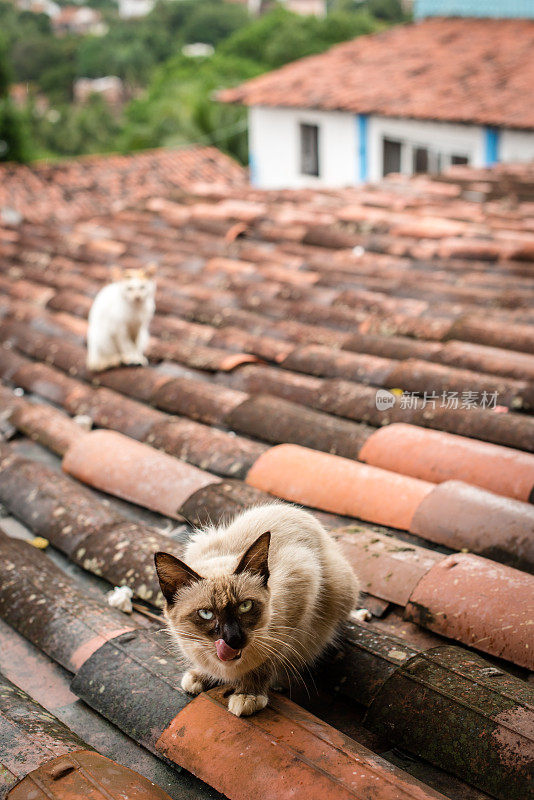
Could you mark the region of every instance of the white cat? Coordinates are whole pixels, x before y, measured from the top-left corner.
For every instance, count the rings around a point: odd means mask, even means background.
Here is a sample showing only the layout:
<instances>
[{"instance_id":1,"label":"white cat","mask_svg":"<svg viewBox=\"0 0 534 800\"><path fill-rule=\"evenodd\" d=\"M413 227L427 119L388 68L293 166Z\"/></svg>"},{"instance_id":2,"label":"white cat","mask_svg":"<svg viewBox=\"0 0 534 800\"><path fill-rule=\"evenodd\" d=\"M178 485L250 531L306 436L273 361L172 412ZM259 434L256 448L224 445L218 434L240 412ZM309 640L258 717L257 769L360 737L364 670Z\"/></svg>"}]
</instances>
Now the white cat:
<instances>
[{"instance_id":1,"label":"white cat","mask_svg":"<svg viewBox=\"0 0 534 800\"><path fill-rule=\"evenodd\" d=\"M155 284L152 278L155 270L152 265L145 270L126 270L123 275L99 291L90 309L87 339L87 368L92 371L100 371L121 365L144 365L148 363L144 354L149 340L149 326L155 310Z\"/></svg>"}]
</instances>

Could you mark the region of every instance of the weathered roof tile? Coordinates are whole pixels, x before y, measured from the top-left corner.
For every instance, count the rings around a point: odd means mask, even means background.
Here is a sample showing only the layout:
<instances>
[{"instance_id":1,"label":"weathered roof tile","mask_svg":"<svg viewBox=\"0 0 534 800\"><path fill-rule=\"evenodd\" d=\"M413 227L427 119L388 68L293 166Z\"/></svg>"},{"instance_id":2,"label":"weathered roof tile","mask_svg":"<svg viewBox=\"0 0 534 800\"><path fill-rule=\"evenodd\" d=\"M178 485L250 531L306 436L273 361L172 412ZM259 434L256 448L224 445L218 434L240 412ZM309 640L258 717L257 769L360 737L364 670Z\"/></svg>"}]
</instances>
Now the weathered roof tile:
<instances>
[{"instance_id":1,"label":"weathered roof tile","mask_svg":"<svg viewBox=\"0 0 534 800\"><path fill-rule=\"evenodd\" d=\"M90 793L95 800L102 800L110 797L109 790L125 797L140 793L148 800L170 800L169 796L151 781L96 752L63 723L37 703L25 692L0 675L0 735L3 741L2 772L0 779L0 790L8 800L26 800L31 797L37 799L39 793L46 792L50 796L51 786L55 797L87 797Z\"/></svg>"},{"instance_id":2,"label":"weathered roof tile","mask_svg":"<svg viewBox=\"0 0 534 800\"><path fill-rule=\"evenodd\" d=\"M526 128L534 128L534 118L523 102L524 92L532 79L530 55L534 39L534 25L531 20L442 18L427 20L406 26L397 26L392 29L335 46L325 53L299 60L220 94L221 100L252 105L315 108L421 119L432 119ZM504 74L507 80L504 86L501 78Z\"/></svg>"},{"instance_id":3,"label":"weathered roof tile","mask_svg":"<svg viewBox=\"0 0 534 800\"><path fill-rule=\"evenodd\" d=\"M216 482L216 478L192 466L118 433L109 431L94 431L87 434L67 450L63 460L63 467L65 471L85 483L171 517L178 518L178 509L193 492L206 485Z\"/></svg>"},{"instance_id":4,"label":"weathered roof tile","mask_svg":"<svg viewBox=\"0 0 534 800\"><path fill-rule=\"evenodd\" d=\"M66 221L101 213L107 209L111 212L130 205L134 201L171 192L178 186L186 188L200 181L217 183L225 187L231 184L244 186L246 179L245 172L237 163L213 147L195 147L182 149L160 149L132 155L90 156L57 164L26 167L3 166L0 184L0 205L16 209L27 218L40 222L44 219L55 219Z\"/></svg>"},{"instance_id":5,"label":"weathered roof tile","mask_svg":"<svg viewBox=\"0 0 534 800\"><path fill-rule=\"evenodd\" d=\"M0 531L0 546L2 554L0 561L0 615L41 649L68 670L74 673L97 650L108 640L132 629L134 625L117 610L105 607L97 598L88 596L79 586L76 580L63 572L25 541L11 539Z\"/></svg>"},{"instance_id":6,"label":"weathered roof tile","mask_svg":"<svg viewBox=\"0 0 534 800\"><path fill-rule=\"evenodd\" d=\"M534 422L531 414L534 277L529 257L534 231L534 173L530 165L456 169L440 177L391 176L378 186L322 192L311 190L265 192L240 184L185 185L175 172L175 187L162 190L161 167L140 155L139 170L130 157L131 175L97 217L93 197L62 210L65 194L52 182L39 190L63 221L59 226L36 204L36 221L0 226L0 336L0 373L5 383L36 395L28 400L0 387L4 415L15 421L3 434L12 440L18 429L74 461L76 475L109 494L202 526L278 496L310 505L329 529L348 524L350 516L369 520L341 533L348 556L359 565L368 589L382 596L379 619L349 628L345 658L327 665L327 686L337 680L348 707L335 721L349 718L348 703L371 705L369 718L382 734L391 728L404 748L503 800L523 800L525 774L517 760L488 778L487 766L502 756L496 736L505 726L489 699L506 695L515 715L524 678L483 678L471 653L444 645L442 635L429 632L447 602L463 622L443 634L484 649L492 612L471 601L465 576L455 584L452 566L447 599L429 590L431 616L417 610L419 626L402 619L402 607L449 558L438 550L468 548L495 560L479 559L483 592L509 586L512 616L519 594L528 599L531 582L514 582L499 561L527 570L532 567L532 506L526 503L530 452L534 450ZM87 572L132 588L136 597L161 606L151 553L162 548L181 555L183 544L154 526L155 515L140 507L127 509L128 518L80 483L41 463L44 448L22 439L3 451L0 499L29 531L43 536ZM158 288L151 354L163 364L86 373L84 341L91 298L109 278L112 261L130 269L158 263ZM163 652L138 633L99 647L86 678L108 663L135 681L107 682L102 695L86 686L81 692L100 711L153 748L159 734L161 696L169 697L167 725L188 699L175 687L172 664L157 666ZM490 635L491 652L525 664L524 625L506 634L507 589ZM423 398L434 390L484 392L491 386L503 391L498 407L442 407ZM445 734L426 735L439 712L469 740L469 763L449 750ZM391 441L399 427L404 422L400 444L380 449L388 470L355 461L371 442ZM58 406L72 414L87 412L94 424L116 430L84 433ZM388 410L377 408L377 388L406 390ZM43 647L40 629L26 625L22 613L12 621ZM10 185L23 184L32 171L9 166ZM491 480L520 501L472 485ZM125 186L130 188L132 208L113 205ZM411 700L406 704L388 690L393 678ZM95 161L93 173L114 169L113 160ZM437 484L409 476L421 467ZM426 679L415 685L410 670L412 662ZM411 434L420 440L420 457L414 460ZM378 523L405 531L388 537ZM158 702L144 702L157 683ZM80 660L89 652L82 631ZM70 645L54 652L70 659ZM476 680L465 686L470 668ZM37 570L36 551L28 559Z\"/></svg>"},{"instance_id":7,"label":"weathered roof tile","mask_svg":"<svg viewBox=\"0 0 534 800\"><path fill-rule=\"evenodd\" d=\"M229 413L247 398L244 393L192 379L178 378L166 382L155 393L152 398L152 402L156 407L175 414L182 414L193 419L198 419L209 424L221 424Z\"/></svg>"},{"instance_id":8,"label":"weathered roof tile","mask_svg":"<svg viewBox=\"0 0 534 800\"><path fill-rule=\"evenodd\" d=\"M85 435L86 431L80 426L60 412L50 406L25 404L14 411L10 418L11 422L31 439L40 442L46 447L59 455L63 455L71 445L76 442Z\"/></svg>"},{"instance_id":9,"label":"weathered roof tile","mask_svg":"<svg viewBox=\"0 0 534 800\"><path fill-rule=\"evenodd\" d=\"M157 747L168 758L178 761L186 768L235 800L258 800L262 797L272 799L318 800L328 798L363 800L372 795L378 800L388 800L395 796L401 800L443 800L443 796L383 763L381 759L370 755L369 751L281 696L272 699L264 713L247 718L225 714L228 702L223 690L215 689L194 699L173 721L158 740ZM240 760L230 761L226 769L220 770L217 765L222 760L227 760L228 742L241 743L247 755L247 769L243 771ZM266 757L265 748L269 747L269 783L265 781Z\"/></svg>"},{"instance_id":10,"label":"weathered roof tile","mask_svg":"<svg viewBox=\"0 0 534 800\"><path fill-rule=\"evenodd\" d=\"M393 537L382 535L376 532L348 528L345 533L343 528L335 532L334 536L341 546L345 555L357 570L362 582L363 590L373 595L403 606L407 604L413 591L421 579L433 565L445 558L442 554L414 545L403 542Z\"/></svg>"},{"instance_id":11,"label":"weathered roof tile","mask_svg":"<svg viewBox=\"0 0 534 800\"><path fill-rule=\"evenodd\" d=\"M483 491L474 486L458 481L449 480L439 485L423 499L412 520L410 531L426 539L456 550L468 549L473 552L527 571L534 572L534 509L532 505Z\"/></svg>"},{"instance_id":12,"label":"weathered roof tile","mask_svg":"<svg viewBox=\"0 0 534 800\"><path fill-rule=\"evenodd\" d=\"M490 561L471 554L459 553L447 557L430 569L417 585L406 608L406 617L414 621L424 621L425 626L445 636L458 639L483 651L510 660L531 670L534 666L531 630L532 624L532 608L534 604L534 577L518 570L502 565L496 565Z\"/></svg>"},{"instance_id":13,"label":"weathered roof tile","mask_svg":"<svg viewBox=\"0 0 534 800\"><path fill-rule=\"evenodd\" d=\"M366 426L326 415L287 401L260 394L249 398L232 410L225 420L229 426L239 432L277 444L289 442L349 458L357 459L362 446L374 430Z\"/></svg>"}]
</instances>

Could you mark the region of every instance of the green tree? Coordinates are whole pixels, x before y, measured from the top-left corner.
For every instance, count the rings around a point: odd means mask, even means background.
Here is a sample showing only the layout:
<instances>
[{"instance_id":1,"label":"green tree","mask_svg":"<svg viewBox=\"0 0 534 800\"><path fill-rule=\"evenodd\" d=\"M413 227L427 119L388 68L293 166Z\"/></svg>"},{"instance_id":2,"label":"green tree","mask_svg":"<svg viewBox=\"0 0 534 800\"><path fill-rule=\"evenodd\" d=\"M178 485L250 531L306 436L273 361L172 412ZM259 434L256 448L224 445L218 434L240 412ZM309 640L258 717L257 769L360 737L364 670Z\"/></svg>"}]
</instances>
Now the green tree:
<instances>
[{"instance_id":1,"label":"green tree","mask_svg":"<svg viewBox=\"0 0 534 800\"><path fill-rule=\"evenodd\" d=\"M151 87L145 96L131 103L127 110L124 130L118 140L119 148L124 151L165 145L174 146L197 142L212 144L244 161L247 157L246 128L246 114L243 109L218 103L215 98L217 90L255 76L262 71L261 66L247 60L217 54L206 59L190 59L180 55L170 60L156 71Z\"/></svg>"},{"instance_id":2,"label":"green tree","mask_svg":"<svg viewBox=\"0 0 534 800\"><path fill-rule=\"evenodd\" d=\"M300 17L278 6L271 12L245 26L223 42L220 47L220 52L229 55L244 57L263 64L266 69L274 69L299 58L318 53L339 42L373 32L380 28L380 24L366 12L350 13L334 11L322 20L312 17Z\"/></svg>"},{"instance_id":3,"label":"green tree","mask_svg":"<svg viewBox=\"0 0 534 800\"><path fill-rule=\"evenodd\" d=\"M129 26L125 27L121 26L105 37L86 36L78 48L75 72L78 77L96 78L108 75L115 75L135 86L144 85L149 82L155 61L153 52L142 39L133 35Z\"/></svg>"},{"instance_id":4,"label":"green tree","mask_svg":"<svg viewBox=\"0 0 534 800\"><path fill-rule=\"evenodd\" d=\"M366 7L370 14L379 19L384 20L390 23L405 21L409 19L411 15L407 14L404 10L400 0L367 0Z\"/></svg>"},{"instance_id":5,"label":"green tree","mask_svg":"<svg viewBox=\"0 0 534 800\"><path fill-rule=\"evenodd\" d=\"M60 106L45 115L36 126L35 135L37 143L42 153L51 153L66 156L104 152L113 148L113 144L120 127L119 122L111 111L103 98L97 95L93 95L82 106L66 105Z\"/></svg>"},{"instance_id":6,"label":"green tree","mask_svg":"<svg viewBox=\"0 0 534 800\"><path fill-rule=\"evenodd\" d=\"M14 41L26 36L36 34L51 34L50 19L44 14L38 14L27 11L21 11L17 9L16 5L6 0L0 0L0 24L2 36L9 50Z\"/></svg>"},{"instance_id":7,"label":"green tree","mask_svg":"<svg viewBox=\"0 0 534 800\"><path fill-rule=\"evenodd\" d=\"M9 95L12 73L7 54L7 45L5 40L0 39L0 161L16 161L23 162L29 159L29 152L27 130L23 116L15 106Z\"/></svg>"},{"instance_id":8,"label":"green tree","mask_svg":"<svg viewBox=\"0 0 534 800\"><path fill-rule=\"evenodd\" d=\"M214 46L245 25L249 20L248 14L244 6L218 2L210 2L208 3L201 3L196 6L184 25L183 34L185 41L189 43L198 42L210 43Z\"/></svg>"},{"instance_id":9,"label":"green tree","mask_svg":"<svg viewBox=\"0 0 534 800\"><path fill-rule=\"evenodd\" d=\"M362 0L332 0L329 4L331 10L338 10L347 12L364 11L368 12L372 17L390 24L400 22L404 22L411 19L411 15L404 11L402 4L400 0Z\"/></svg>"}]
</instances>

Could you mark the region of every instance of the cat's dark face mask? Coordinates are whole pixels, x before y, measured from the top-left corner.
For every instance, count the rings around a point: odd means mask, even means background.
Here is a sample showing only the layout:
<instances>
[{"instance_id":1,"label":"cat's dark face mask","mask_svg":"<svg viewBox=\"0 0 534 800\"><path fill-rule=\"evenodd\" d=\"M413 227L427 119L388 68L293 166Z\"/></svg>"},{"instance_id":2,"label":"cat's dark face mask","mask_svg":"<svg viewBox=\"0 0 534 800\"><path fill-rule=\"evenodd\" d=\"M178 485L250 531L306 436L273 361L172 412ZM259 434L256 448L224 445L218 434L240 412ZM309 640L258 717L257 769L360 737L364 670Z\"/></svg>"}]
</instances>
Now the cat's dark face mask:
<instances>
[{"instance_id":1,"label":"cat's dark face mask","mask_svg":"<svg viewBox=\"0 0 534 800\"><path fill-rule=\"evenodd\" d=\"M156 565L161 588L167 603L167 617L179 639L183 637L183 643L203 653L221 665L232 665L241 659L249 643L254 650L254 632L265 622L266 602L268 598L268 552L271 535L267 532L262 535L246 550L233 574L208 578L204 578L170 554L160 553L156 554Z\"/></svg>"}]
</instances>

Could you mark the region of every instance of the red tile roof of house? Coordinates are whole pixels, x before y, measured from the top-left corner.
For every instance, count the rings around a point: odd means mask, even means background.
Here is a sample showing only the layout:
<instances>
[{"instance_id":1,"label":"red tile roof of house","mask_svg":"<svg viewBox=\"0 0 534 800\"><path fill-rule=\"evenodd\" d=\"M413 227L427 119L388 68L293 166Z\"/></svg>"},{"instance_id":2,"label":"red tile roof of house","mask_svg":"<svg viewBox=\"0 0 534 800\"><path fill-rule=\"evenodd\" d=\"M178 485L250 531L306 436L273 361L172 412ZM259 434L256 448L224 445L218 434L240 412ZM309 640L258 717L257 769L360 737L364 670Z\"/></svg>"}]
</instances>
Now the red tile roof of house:
<instances>
[{"instance_id":1,"label":"red tile roof of house","mask_svg":"<svg viewBox=\"0 0 534 800\"><path fill-rule=\"evenodd\" d=\"M154 195L134 196L130 207L93 212L102 191L89 184L78 192L88 215L67 221L68 197L43 183L41 200L62 220L0 222L0 432L0 499L18 536L45 536L54 547L54 561L75 572L56 594L61 575L50 557L0 536L0 617L76 675L72 690L133 739L183 765L234 800L251 797L280 763L270 746L256 754L261 769L244 783L240 769L222 776L215 762L171 745L177 728L193 743L208 719L232 768L246 744L265 725L270 739L299 753L294 783L275 784L275 796L325 797L311 752L320 753L323 778L352 763L354 744L341 736L346 733L371 748L360 756L368 765L383 751L373 736L384 733L416 759L401 764L425 780L409 797L433 796L428 785L452 796L522 800L527 796L529 725L534 693L526 678L534 663L530 644L534 580L534 309L534 166L529 164L481 170L461 166L438 178L391 176L378 185L333 191L260 191L241 183L157 184ZM274 699L272 709L236 729L217 692L186 703L169 652L138 630L139 616L124 617L128 631L115 645L115 612L83 600L84 586L96 576L114 585L125 584L155 612L162 603L152 559L155 550L167 549L179 556L191 526L213 522L274 497L309 506L331 531L361 574L375 619L351 626L345 660L329 663L326 685L338 687L342 701L299 698L323 723L288 702ZM84 338L93 297L118 264L129 268L158 263L156 307L147 367L122 367L94 375L86 370ZM450 725L435 726L436 714L463 726L461 750L450 749ZM343 744L341 762L317 743L335 735ZM351 796L367 797L366 768L357 773ZM1 652L13 675L23 677L17 661ZM360 707L368 708L363 727L354 718ZM511 729L516 757L508 758ZM423 759L450 774L435 773Z\"/></svg>"},{"instance_id":2,"label":"red tile roof of house","mask_svg":"<svg viewBox=\"0 0 534 800\"><path fill-rule=\"evenodd\" d=\"M220 100L254 106L277 106L377 114L382 116L483 124L524 129L534 129L534 110L527 100L534 82L534 20L512 20L435 18L408 25L398 26L381 33L361 37L334 47L325 53L302 59L219 94Z\"/></svg>"},{"instance_id":3,"label":"red tile roof of house","mask_svg":"<svg viewBox=\"0 0 534 800\"><path fill-rule=\"evenodd\" d=\"M43 162L27 166L12 164L0 164L0 213L5 209L12 209L26 219L38 222L51 219L69 221L105 211L113 212L145 198L162 194L171 198L198 183L245 185L248 173L237 162L214 147L193 146L176 149L163 148L126 155L100 155L49 163Z\"/></svg>"}]
</instances>

